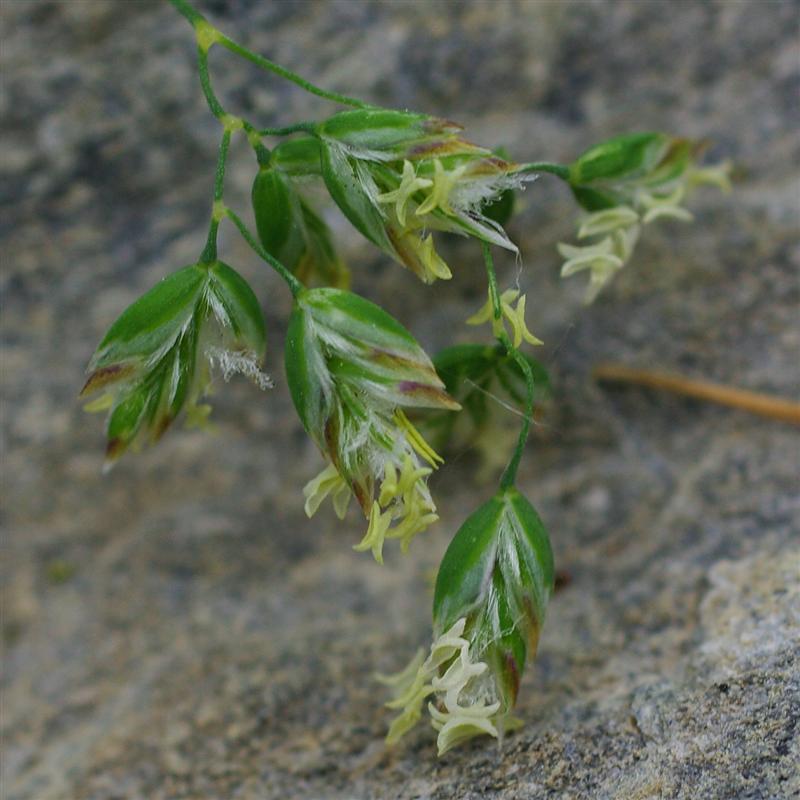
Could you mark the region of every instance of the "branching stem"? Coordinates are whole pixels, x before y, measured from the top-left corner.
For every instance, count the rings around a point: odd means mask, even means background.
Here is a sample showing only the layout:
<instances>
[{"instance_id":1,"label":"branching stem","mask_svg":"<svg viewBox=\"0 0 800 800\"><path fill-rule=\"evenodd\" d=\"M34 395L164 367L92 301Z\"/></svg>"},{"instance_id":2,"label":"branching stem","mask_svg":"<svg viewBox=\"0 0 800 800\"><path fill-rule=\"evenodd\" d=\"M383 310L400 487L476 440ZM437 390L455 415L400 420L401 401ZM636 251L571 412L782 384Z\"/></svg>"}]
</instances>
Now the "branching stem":
<instances>
[{"instance_id":1,"label":"branching stem","mask_svg":"<svg viewBox=\"0 0 800 800\"><path fill-rule=\"evenodd\" d=\"M252 53L221 34L198 12L185 0L169 0L172 4L194 27L198 43L198 69L202 89L211 113L222 123L224 129L220 144L215 176L212 214L206 244L200 258L201 263L210 264L217 260L217 238L220 221L227 217L232 221L250 247L283 278L295 296L303 289L303 285L288 269L261 246L240 217L224 204L224 180L232 132L244 130L256 154L259 164L263 166L269 162L269 150L260 142L261 133L249 122L227 113L213 90L209 72L208 53L212 45L218 43L261 66L274 71L316 93L324 96L328 94L291 73ZM307 130L313 123L301 123L297 130ZM339 95L330 98L340 102Z\"/></svg>"},{"instance_id":2,"label":"branching stem","mask_svg":"<svg viewBox=\"0 0 800 800\"><path fill-rule=\"evenodd\" d=\"M221 138L214 182L214 209L223 201L224 189L224 180L231 137L231 129L226 127ZM199 259L201 263L209 264L217 261L217 234L220 221L216 213L212 209L212 215L205 247Z\"/></svg>"},{"instance_id":3,"label":"branching stem","mask_svg":"<svg viewBox=\"0 0 800 800\"><path fill-rule=\"evenodd\" d=\"M273 73L297 85L309 93L339 104L359 108L369 108L370 104L338 93L325 90L313 84L292 71L273 62L268 59L253 52L224 35L220 33L218 41L225 48L265 70Z\"/></svg>"},{"instance_id":4,"label":"branching stem","mask_svg":"<svg viewBox=\"0 0 800 800\"><path fill-rule=\"evenodd\" d=\"M212 88L209 71L208 60L208 49L198 45L198 70L202 89L210 110L217 119L221 121L224 119L226 113Z\"/></svg>"},{"instance_id":5,"label":"branching stem","mask_svg":"<svg viewBox=\"0 0 800 800\"><path fill-rule=\"evenodd\" d=\"M515 449L507 466L502 475L500 483L501 488L505 489L514 485L518 469L529 433L533 412L535 387L533 373L527 360L512 343L505 331L498 325L499 331L496 337L504 348L508 356L513 359L520 369L525 379L526 387L526 397L522 425ZM502 310L496 274L489 244L482 241L482 247L494 320L499 323L502 318Z\"/></svg>"},{"instance_id":6,"label":"branching stem","mask_svg":"<svg viewBox=\"0 0 800 800\"><path fill-rule=\"evenodd\" d=\"M209 23L202 14L195 10L187 0L170 0L173 7L187 19L197 31L199 27L205 29L204 33L212 32L213 36L210 44L218 43L231 52L249 61L259 67L293 83L310 93L339 104L357 108L369 108L370 104L342 94L325 90L315 85L294 72L273 62L241 45L220 32Z\"/></svg>"},{"instance_id":7,"label":"branching stem","mask_svg":"<svg viewBox=\"0 0 800 800\"><path fill-rule=\"evenodd\" d=\"M224 215L231 220L247 243L259 257L269 264L280 276L287 284L293 295L297 296L305 287L282 263L264 249L258 242L256 238L249 230L244 222L235 212L228 208L224 209Z\"/></svg>"},{"instance_id":8,"label":"branching stem","mask_svg":"<svg viewBox=\"0 0 800 800\"><path fill-rule=\"evenodd\" d=\"M171 3L176 10L182 15L194 26L204 21L204 17L192 7L189 3L184 0L170 0Z\"/></svg>"}]
</instances>

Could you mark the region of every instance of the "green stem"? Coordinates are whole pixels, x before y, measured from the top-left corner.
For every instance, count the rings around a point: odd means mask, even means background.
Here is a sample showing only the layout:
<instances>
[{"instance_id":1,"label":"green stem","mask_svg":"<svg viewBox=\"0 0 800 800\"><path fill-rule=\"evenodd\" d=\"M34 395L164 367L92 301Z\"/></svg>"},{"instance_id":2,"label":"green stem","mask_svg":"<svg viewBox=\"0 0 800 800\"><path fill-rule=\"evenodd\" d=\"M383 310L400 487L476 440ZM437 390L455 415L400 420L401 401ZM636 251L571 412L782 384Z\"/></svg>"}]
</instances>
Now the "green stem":
<instances>
[{"instance_id":1,"label":"green stem","mask_svg":"<svg viewBox=\"0 0 800 800\"><path fill-rule=\"evenodd\" d=\"M497 279L489 244L483 240L481 243L487 276L489 295L492 305L494 320L501 320L502 316L502 310L498 288Z\"/></svg>"},{"instance_id":2,"label":"green stem","mask_svg":"<svg viewBox=\"0 0 800 800\"><path fill-rule=\"evenodd\" d=\"M204 17L192 7L189 3L184 0L170 0L171 5L194 26L199 22L204 21Z\"/></svg>"},{"instance_id":3,"label":"green stem","mask_svg":"<svg viewBox=\"0 0 800 800\"><path fill-rule=\"evenodd\" d=\"M501 478L500 485L501 489L506 489L514 485L518 469L529 433L533 415L534 393L535 389L533 375L530 365L527 360L512 343L505 331L501 331L496 337L504 348L508 356L513 359L522 372L526 383L526 399L522 425L516 446L511 458ZM489 244L482 241L482 247L487 277L490 298L492 305L494 319L498 321L502 319L502 310L496 274Z\"/></svg>"},{"instance_id":4,"label":"green stem","mask_svg":"<svg viewBox=\"0 0 800 800\"><path fill-rule=\"evenodd\" d=\"M258 163L260 167L266 167L270 164L271 152L261 141L262 134L247 120L242 119L241 122L249 142L255 153Z\"/></svg>"},{"instance_id":5,"label":"green stem","mask_svg":"<svg viewBox=\"0 0 800 800\"><path fill-rule=\"evenodd\" d=\"M244 119L229 117L214 91L211 82L208 61L208 50L198 46L198 70L202 89L208 105L213 115L224 125L228 125L232 122L241 123L242 128L248 136L249 141L255 152L260 165L268 164L270 152L260 141L261 134L251 123Z\"/></svg>"},{"instance_id":6,"label":"green stem","mask_svg":"<svg viewBox=\"0 0 800 800\"><path fill-rule=\"evenodd\" d=\"M205 246L199 258L199 263L208 265L217 262L217 236L219 225L219 221L212 217Z\"/></svg>"},{"instance_id":7,"label":"green stem","mask_svg":"<svg viewBox=\"0 0 800 800\"><path fill-rule=\"evenodd\" d=\"M265 128L258 131L259 136L274 136L278 137L285 136L298 132L306 132L312 134L316 133L317 123L311 122L301 122L289 126L274 128Z\"/></svg>"},{"instance_id":8,"label":"green stem","mask_svg":"<svg viewBox=\"0 0 800 800\"><path fill-rule=\"evenodd\" d=\"M205 98L212 113L218 120L222 120L226 113L212 88L209 71L208 60L208 50L198 45L198 68L201 85Z\"/></svg>"},{"instance_id":9,"label":"green stem","mask_svg":"<svg viewBox=\"0 0 800 800\"><path fill-rule=\"evenodd\" d=\"M220 143L218 159L215 173L214 188L214 205L206 243L200 258L200 263L209 264L217 261L217 235L220 221L216 212L217 205L222 202L224 193L224 180L231 137L231 132L227 127L223 133Z\"/></svg>"},{"instance_id":10,"label":"green stem","mask_svg":"<svg viewBox=\"0 0 800 800\"><path fill-rule=\"evenodd\" d=\"M225 209L225 214L235 225L244 239L257 255L270 265L281 277L286 282L294 296L297 296L305 287L284 265L262 247L257 241L241 218L236 213L229 209Z\"/></svg>"},{"instance_id":11,"label":"green stem","mask_svg":"<svg viewBox=\"0 0 800 800\"><path fill-rule=\"evenodd\" d=\"M533 373L528 360L513 346L508 338L504 333L504 341L501 340L510 356L517 364L523 373L526 384L526 400L522 425L517 443L513 455L502 476L500 484L501 488L508 488L514 485L518 468L530 430L531 421L533 417L534 395L535 387Z\"/></svg>"},{"instance_id":12,"label":"green stem","mask_svg":"<svg viewBox=\"0 0 800 800\"><path fill-rule=\"evenodd\" d=\"M370 107L369 103L334 92L327 91L313 84L292 71L273 62L268 59L253 52L226 36L210 25L203 15L196 11L187 0L170 0L173 7L189 21L196 30L201 23L207 26L214 32L213 43L218 43L230 51L262 68L296 84L307 92L339 104L360 108Z\"/></svg>"},{"instance_id":13,"label":"green stem","mask_svg":"<svg viewBox=\"0 0 800 800\"><path fill-rule=\"evenodd\" d=\"M275 63L264 57L255 53L220 33L217 41L222 46L259 67L286 79L310 93L336 103L358 108L369 108L370 104L338 93L325 90L311 83L292 71Z\"/></svg>"},{"instance_id":14,"label":"green stem","mask_svg":"<svg viewBox=\"0 0 800 800\"><path fill-rule=\"evenodd\" d=\"M522 173L535 172L545 172L556 176L565 181L569 181L569 169L567 166L549 162L533 162L524 165L517 171Z\"/></svg>"},{"instance_id":15,"label":"green stem","mask_svg":"<svg viewBox=\"0 0 800 800\"><path fill-rule=\"evenodd\" d=\"M219 121L225 124L231 121L213 89L211 81L208 58L209 48L198 43L198 70L202 90L210 110ZM260 134L252 124L246 120L240 119L241 125L246 133L260 165L266 165L269 161L269 151L260 141ZM190 21L194 20L193 24L201 22L207 24L201 15L186 4L181 0L170 0Z\"/></svg>"},{"instance_id":16,"label":"green stem","mask_svg":"<svg viewBox=\"0 0 800 800\"><path fill-rule=\"evenodd\" d=\"M228 155L231 138L231 130L227 128L223 131L220 146L218 160L215 173L214 186L214 202L222 201L224 193L224 181Z\"/></svg>"}]
</instances>

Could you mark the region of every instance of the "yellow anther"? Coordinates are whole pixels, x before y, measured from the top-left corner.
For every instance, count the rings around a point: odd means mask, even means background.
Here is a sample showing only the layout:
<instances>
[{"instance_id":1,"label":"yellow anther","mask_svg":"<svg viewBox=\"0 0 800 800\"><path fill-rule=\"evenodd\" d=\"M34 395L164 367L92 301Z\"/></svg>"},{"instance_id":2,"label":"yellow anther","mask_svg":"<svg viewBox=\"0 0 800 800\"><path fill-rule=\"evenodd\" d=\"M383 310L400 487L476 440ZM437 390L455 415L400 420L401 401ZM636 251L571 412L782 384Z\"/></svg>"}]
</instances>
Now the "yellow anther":
<instances>
[{"instance_id":1,"label":"yellow anther","mask_svg":"<svg viewBox=\"0 0 800 800\"><path fill-rule=\"evenodd\" d=\"M417 191L428 188L434 184L431 180L417 176L414 167L410 161L404 161L401 182L397 189L378 195L377 200L382 203L394 203L396 215L401 226L406 227L406 206L408 202Z\"/></svg>"},{"instance_id":2,"label":"yellow anther","mask_svg":"<svg viewBox=\"0 0 800 800\"><path fill-rule=\"evenodd\" d=\"M429 234L421 243L419 250L419 255L426 270L429 275L440 279L447 280L451 278L452 274L447 264L439 255L435 249L434 244L433 235Z\"/></svg>"},{"instance_id":3,"label":"yellow anther","mask_svg":"<svg viewBox=\"0 0 800 800\"><path fill-rule=\"evenodd\" d=\"M513 309L510 303L500 303L505 317L509 322L512 328L514 337L513 344L515 348L519 348L523 340L533 345L541 345L544 343L529 331L524 318L526 301L526 297L524 294L519 297L516 307Z\"/></svg>"},{"instance_id":4,"label":"yellow anther","mask_svg":"<svg viewBox=\"0 0 800 800\"><path fill-rule=\"evenodd\" d=\"M305 512L309 518L314 515L323 501L329 494L333 493L334 506L340 518L344 516L346 509L346 502L343 503L343 496L349 502L350 492L349 487L333 465L329 465L313 479L307 483L303 490L303 494L306 499L305 506Z\"/></svg>"},{"instance_id":5,"label":"yellow anther","mask_svg":"<svg viewBox=\"0 0 800 800\"><path fill-rule=\"evenodd\" d=\"M407 667L395 675L376 675L378 680L391 688L394 698L385 705L393 709L403 709L400 715L393 720L386 738L387 744L394 744L411 728L420 720L424 699L434 691L430 681L438 669L438 663L432 659L432 654L440 648L441 636L431 647L431 655L425 660L423 650L418 652ZM460 620L457 624L464 630ZM464 639L457 640L466 643Z\"/></svg>"},{"instance_id":6,"label":"yellow anther","mask_svg":"<svg viewBox=\"0 0 800 800\"><path fill-rule=\"evenodd\" d=\"M638 223L639 215L634 209L626 205L622 205L588 214L582 221L578 231L578 238L581 239L614 231L627 228Z\"/></svg>"},{"instance_id":7,"label":"yellow anther","mask_svg":"<svg viewBox=\"0 0 800 800\"><path fill-rule=\"evenodd\" d=\"M496 714L499 708L499 702L481 709L479 713L466 715L440 711L430 702L428 708L431 715L433 727L439 732L437 739L438 756L442 755L455 746L475 736L483 734L498 738L499 734L496 726L491 718Z\"/></svg>"},{"instance_id":8,"label":"yellow anther","mask_svg":"<svg viewBox=\"0 0 800 800\"><path fill-rule=\"evenodd\" d=\"M452 627L433 642L428 658L423 661L419 651L407 668L395 676L379 676L379 680L392 688L394 697L386 706L403 711L391 724L386 743L393 744L419 720L423 701L432 693L438 693L439 707L431 702L428 706L434 728L439 732L438 740L439 754L443 753L460 742L479 734L485 734L499 738L498 725L504 729L504 716L499 713L501 702L461 698L462 691L478 676L487 671L488 663L472 660L469 641L462 637L467 619L461 618ZM444 675L438 678L439 668L451 661Z\"/></svg>"},{"instance_id":9,"label":"yellow anther","mask_svg":"<svg viewBox=\"0 0 800 800\"><path fill-rule=\"evenodd\" d=\"M607 236L596 244L587 246L574 246L563 243L559 243L557 247L559 254L566 259L561 269L561 277L567 277L583 270L590 270L590 280L585 299L587 304L592 302L603 287L623 265L625 261L618 253L613 236ZM638 227L632 227L629 232L638 233Z\"/></svg>"},{"instance_id":10,"label":"yellow anther","mask_svg":"<svg viewBox=\"0 0 800 800\"><path fill-rule=\"evenodd\" d=\"M414 226L412 219L404 230L393 229L394 236L393 240L402 262L409 268L425 283L431 283L438 278L447 280L451 278L452 274L448 266L435 249L433 234L429 234L423 239L415 228L421 227L421 225Z\"/></svg>"},{"instance_id":11,"label":"yellow anther","mask_svg":"<svg viewBox=\"0 0 800 800\"><path fill-rule=\"evenodd\" d=\"M453 214L449 199L454 186L466 170L466 164L449 171L445 170L440 160L436 158L434 165L433 187L427 198L416 210L416 214L420 216L429 213L438 208L447 214Z\"/></svg>"},{"instance_id":12,"label":"yellow anther","mask_svg":"<svg viewBox=\"0 0 800 800\"><path fill-rule=\"evenodd\" d=\"M505 332L505 319L511 325L513 337L513 347L518 348L523 340L534 345L541 345L542 341L533 335L528 328L524 318L526 302L525 294L520 296L519 290L514 289L505 290L500 298L501 317L499 319L494 316L494 308L490 294L489 299L478 311L466 320L467 324L476 325L491 321L493 333L496 337ZM512 305L516 301L516 308Z\"/></svg>"},{"instance_id":13,"label":"yellow anther","mask_svg":"<svg viewBox=\"0 0 800 800\"><path fill-rule=\"evenodd\" d=\"M687 172L685 178L687 190L691 190L699 185L708 184L717 186L719 189L726 193L730 192L732 188L730 176L732 169L732 165L730 161L726 161L717 165L701 168L695 168L691 167Z\"/></svg>"},{"instance_id":14,"label":"yellow anther","mask_svg":"<svg viewBox=\"0 0 800 800\"><path fill-rule=\"evenodd\" d=\"M403 693L407 687L412 684L420 667L423 663L425 659L425 655L424 650L420 647L414 657L404 669L396 673L390 674L375 673L374 676L377 681L392 688L395 693Z\"/></svg>"},{"instance_id":15,"label":"yellow anther","mask_svg":"<svg viewBox=\"0 0 800 800\"><path fill-rule=\"evenodd\" d=\"M642 222L647 224L663 217L684 221L693 221L693 215L686 209L679 206L685 195L685 187L681 183L668 195L655 195L643 192L639 200L646 210Z\"/></svg>"},{"instance_id":16,"label":"yellow anther","mask_svg":"<svg viewBox=\"0 0 800 800\"><path fill-rule=\"evenodd\" d=\"M394 709L398 709L411 704L416 704L420 696L421 689L427 694L434 687L425 685L425 681L428 676L422 669L418 668L411 681L397 686L395 690L395 697L390 701L384 704L387 708Z\"/></svg>"},{"instance_id":17,"label":"yellow anther","mask_svg":"<svg viewBox=\"0 0 800 800\"><path fill-rule=\"evenodd\" d=\"M336 515L340 520L345 518L352 494L349 486L343 480L340 485L336 486L332 491L332 501Z\"/></svg>"},{"instance_id":18,"label":"yellow anther","mask_svg":"<svg viewBox=\"0 0 800 800\"><path fill-rule=\"evenodd\" d=\"M393 720L386 737L386 743L391 746L401 739L404 734L414 727L421 717L422 711L422 703L427 695L423 695L418 705L413 705L408 708L401 714Z\"/></svg>"},{"instance_id":19,"label":"yellow anther","mask_svg":"<svg viewBox=\"0 0 800 800\"><path fill-rule=\"evenodd\" d=\"M400 545L402 553L407 553L411 542L414 537L425 530L439 519L433 508L422 504L417 497L407 506L407 511L401 523L389 532L388 537L400 539Z\"/></svg>"},{"instance_id":20,"label":"yellow anther","mask_svg":"<svg viewBox=\"0 0 800 800\"><path fill-rule=\"evenodd\" d=\"M399 473L394 463L387 461L384 467L384 476L378 502L382 508L392 505L385 513L400 521L397 526L386 531L383 538L400 539L402 553L407 551L412 539L438 519L423 480L433 472L431 468L419 466L410 454L406 453Z\"/></svg>"},{"instance_id":21,"label":"yellow anther","mask_svg":"<svg viewBox=\"0 0 800 800\"><path fill-rule=\"evenodd\" d=\"M387 460L384 469L384 476L379 497L379 504L384 507L401 494L399 488L397 471L393 463Z\"/></svg>"},{"instance_id":22,"label":"yellow anther","mask_svg":"<svg viewBox=\"0 0 800 800\"><path fill-rule=\"evenodd\" d=\"M381 484L381 489L379 499L380 505L384 507L394 500L402 497L420 480L430 474L432 470L428 468L417 467L410 455L406 454L399 473L392 462L387 462L384 467L384 478Z\"/></svg>"},{"instance_id":23,"label":"yellow anther","mask_svg":"<svg viewBox=\"0 0 800 800\"><path fill-rule=\"evenodd\" d=\"M409 443L418 455L430 464L433 469L437 467L438 463L443 463L444 459L435 452L407 418L401 409L395 410L395 418L399 426L405 433Z\"/></svg>"},{"instance_id":24,"label":"yellow anther","mask_svg":"<svg viewBox=\"0 0 800 800\"><path fill-rule=\"evenodd\" d=\"M104 393L94 400L88 403L84 406L84 410L90 413L95 413L102 412L111 408L114 403L114 395L111 393Z\"/></svg>"},{"instance_id":25,"label":"yellow anther","mask_svg":"<svg viewBox=\"0 0 800 800\"><path fill-rule=\"evenodd\" d=\"M397 483L397 495L404 495L414 488L418 482L432 473L432 469L424 467L417 466L410 455L406 454L403 463L399 479Z\"/></svg>"},{"instance_id":26,"label":"yellow anther","mask_svg":"<svg viewBox=\"0 0 800 800\"><path fill-rule=\"evenodd\" d=\"M481 308L466 320L466 324L471 325L478 325L483 324L492 320L494 313L491 294L489 298ZM511 292L515 290L507 290Z\"/></svg>"},{"instance_id":27,"label":"yellow anther","mask_svg":"<svg viewBox=\"0 0 800 800\"><path fill-rule=\"evenodd\" d=\"M359 544L354 546L354 550L361 552L371 550L374 558L377 563L382 564L383 560L382 551L387 532L392 520L392 515L391 511L381 512L378 501L374 501L371 509L367 533Z\"/></svg>"}]
</instances>

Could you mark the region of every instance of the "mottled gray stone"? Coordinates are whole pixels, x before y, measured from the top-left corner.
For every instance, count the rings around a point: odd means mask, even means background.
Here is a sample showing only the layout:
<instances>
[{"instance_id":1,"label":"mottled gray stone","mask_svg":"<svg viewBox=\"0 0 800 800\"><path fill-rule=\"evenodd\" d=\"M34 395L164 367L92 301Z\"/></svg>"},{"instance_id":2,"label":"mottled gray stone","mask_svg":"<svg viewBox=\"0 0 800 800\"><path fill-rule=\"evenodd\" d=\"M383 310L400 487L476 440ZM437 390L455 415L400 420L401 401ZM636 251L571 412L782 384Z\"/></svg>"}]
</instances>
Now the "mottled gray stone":
<instances>
[{"instance_id":1,"label":"mottled gray stone","mask_svg":"<svg viewBox=\"0 0 800 800\"><path fill-rule=\"evenodd\" d=\"M0 63L3 403L3 794L11 800L354 798L496 798L787 798L800 796L799 444L795 429L650 391L599 389L588 377L592 364L608 359L669 369L791 397L800 389L798 302L798 4L794 2L498 2L492 3L206 2L203 7L231 34L322 84L384 104L415 108L461 120L473 140L507 146L519 158L569 159L603 137L634 129L662 129L713 140L712 156L736 161L738 187L729 198L708 191L697 199L697 224L649 229L633 263L591 309L582 308L580 282L560 283L554 242L572 236L574 211L565 188L546 178L529 188L511 228L525 255L519 277L557 389L550 413L535 432L519 481L551 529L558 565L571 579L552 604L537 660L525 678L519 711L527 725L502 746L479 740L436 761L433 732L423 725L392 751L381 743L389 717L371 673L398 668L429 636L430 577L454 529L491 486L477 481L475 452L459 452L434 482L442 519L404 558L390 551L384 569L352 550L362 523L302 515L300 489L320 460L298 427L283 381L279 352L290 301L284 289L226 229L223 250L263 297L277 388L264 396L241 380L222 387L215 402L216 437L176 429L157 447L100 476L101 423L81 412L76 396L91 349L120 309L171 268L193 261L203 242L217 133L197 87L190 29L164 4L144 0L0 3ZM382 301L432 349L476 335L459 324L483 300L479 253L470 242L448 244L455 280L422 291L411 275L388 263L332 216L358 290ZM230 58L214 56L216 84L229 105L268 125L325 114L326 104ZM228 190L231 203L244 209L254 162L243 146L236 146ZM515 280L513 260L501 260L502 281Z\"/></svg>"}]
</instances>

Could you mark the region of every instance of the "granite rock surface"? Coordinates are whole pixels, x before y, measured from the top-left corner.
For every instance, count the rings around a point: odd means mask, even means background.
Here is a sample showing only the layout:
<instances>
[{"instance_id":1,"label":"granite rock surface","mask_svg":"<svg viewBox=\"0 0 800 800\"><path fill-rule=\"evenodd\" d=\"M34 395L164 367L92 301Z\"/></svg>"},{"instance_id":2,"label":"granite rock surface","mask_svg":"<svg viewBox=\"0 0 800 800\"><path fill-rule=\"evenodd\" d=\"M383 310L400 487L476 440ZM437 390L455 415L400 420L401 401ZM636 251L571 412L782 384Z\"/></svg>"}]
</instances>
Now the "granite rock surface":
<instances>
[{"instance_id":1,"label":"granite rock surface","mask_svg":"<svg viewBox=\"0 0 800 800\"><path fill-rule=\"evenodd\" d=\"M502 745L479 739L437 761L432 731L423 724L393 750L382 744L389 717L372 672L398 669L430 636L430 574L467 511L491 493L473 448L457 452L433 483L442 520L404 556L390 551L383 569L351 549L362 531L355 515L342 525L328 512L306 520L299 490L322 464L291 409L279 357L290 297L228 228L223 235L225 258L247 276L264 302L276 388L265 395L241 380L222 385L215 399L216 436L175 429L158 445L101 476L102 422L82 412L76 398L93 345L123 308L168 271L196 259L204 239L218 131L199 94L190 28L166 4L147 0L8 0L0 5L0 177L3 547L2 794L9 800L348 800L602 798L772 799L800 797L800 435L782 424L654 392L601 388L589 378L592 365L605 360L665 369L796 399L800 388L800 270L799 4L769 0L416 2L205 0L200 7L229 34L321 84L386 105L419 109L464 122L474 141L506 146L518 158L568 160L602 138L629 130L658 129L712 140L710 155L737 163L735 194L698 196L696 224L652 226L632 263L593 307L583 308L580 280L560 282L555 242L572 237L575 211L566 189L545 177L528 189L510 231L522 247L523 262L500 261L501 279L528 291L530 326L543 340L556 395L528 448L519 483L548 524L564 585L553 600L537 658L524 680L519 712L527 724ZM483 301L479 251L467 241L447 244L455 279L426 290L331 216L358 290L384 303L432 350L476 335L460 323ZM267 125L319 117L331 107L226 55L214 54L214 80L227 105ZM240 142L229 175L228 202L246 210L253 159Z\"/></svg>"}]
</instances>

